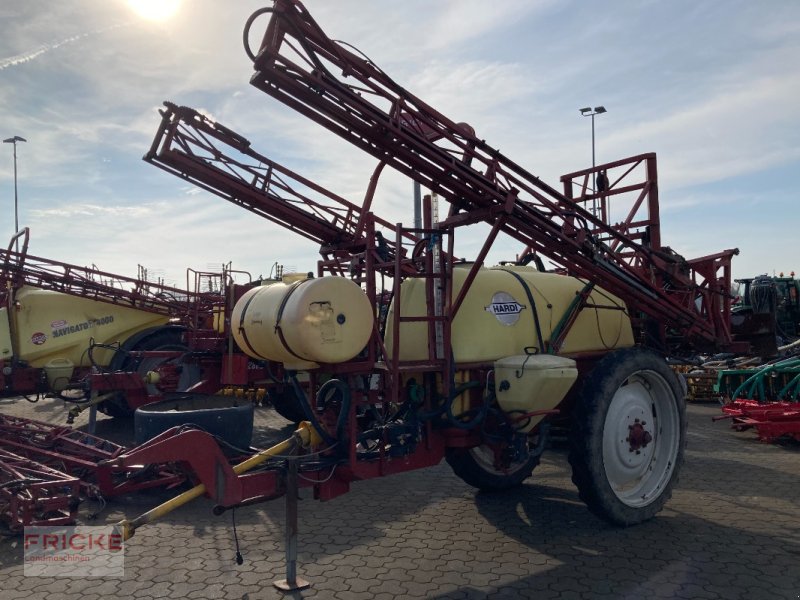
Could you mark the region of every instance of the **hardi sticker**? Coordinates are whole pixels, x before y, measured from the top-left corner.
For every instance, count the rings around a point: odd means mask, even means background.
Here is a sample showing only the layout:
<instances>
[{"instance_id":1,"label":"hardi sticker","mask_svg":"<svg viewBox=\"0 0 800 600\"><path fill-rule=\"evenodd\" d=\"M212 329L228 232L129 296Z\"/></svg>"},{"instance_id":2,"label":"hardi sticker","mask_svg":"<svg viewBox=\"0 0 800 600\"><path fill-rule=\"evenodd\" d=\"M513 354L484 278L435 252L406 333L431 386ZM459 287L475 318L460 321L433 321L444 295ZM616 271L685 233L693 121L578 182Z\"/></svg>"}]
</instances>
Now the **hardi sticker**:
<instances>
[{"instance_id":1,"label":"hardi sticker","mask_svg":"<svg viewBox=\"0 0 800 600\"><path fill-rule=\"evenodd\" d=\"M42 332L35 332L31 338L31 342L36 345L41 345L45 343L47 339L47 335Z\"/></svg>"},{"instance_id":2,"label":"hardi sticker","mask_svg":"<svg viewBox=\"0 0 800 600\"><path fill-rule=\"evenodd\" d=\"M503 325L514 325L519 319L521 311L528 307L519 303L508 292L496 292L492 298L491 304L485 307L486 311L492 313Z\"/></svg>"},{"instance_id":3,"label":"hardi sticker","mask_svg":"<svg viewBox=\"0 0 800 600\"><path fill-rule=\"evenodd\" d=\"M69 323L65 320L58 320L51 322L50 327L53 329L57 329L65 326Z\"/></svg>"}]
</instances>

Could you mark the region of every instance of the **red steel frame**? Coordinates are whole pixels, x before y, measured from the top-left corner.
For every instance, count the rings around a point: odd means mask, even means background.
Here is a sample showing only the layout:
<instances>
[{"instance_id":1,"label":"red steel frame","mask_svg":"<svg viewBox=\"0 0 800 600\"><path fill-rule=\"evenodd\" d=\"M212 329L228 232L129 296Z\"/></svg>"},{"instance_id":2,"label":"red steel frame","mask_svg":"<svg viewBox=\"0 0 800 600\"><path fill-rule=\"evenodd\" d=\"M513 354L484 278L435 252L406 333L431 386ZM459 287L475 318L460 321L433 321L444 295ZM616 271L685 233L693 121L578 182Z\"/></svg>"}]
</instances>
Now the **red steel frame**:
<instances>
[{"instance_id":1,"label":"red steel frame","mask_svg":"<svg viewBox=\"0 0 800 600\"><path fill-rule=\"evenodd\" d=\"M300 485L314 486L316 498L327 499L346 492L351 482L429 466L440 462L447 448L491 444L479 431L422 423L417 445L401 455L390 455L385 438L376 455L360 459L356 445L359 410L378 405L397 406L409 401L402 397L406 374L423 374L424 408L429 410L434 386L447 398L452 382L442 375L454 371L449 328L494 241L501 232L522 243L528 251L548 258L574 276L595 282L624 299L642 337L658 323L654 345L675 351L696 347L735 347L728 325L730 262L735 250L687 261L661 246L655 156L649 153L594 168L612 176L602 193L588 193L589 170L565 175L565 193L558 192L481 140L468 125L453 122L391 80L368 59L327 38L298 0L276 0L272 15L254 64L252 84L379 159L362 206L340 197L255 152L245 138L187 108L167 105L157 137L145 160L320 244L320 273L353 274L374 303L377 299L377 275L390 276L396 291L405 278L425 278L429 314L411 318L402 316L396 294L393 320L386 323L398 345L401 321L411 319L428 323L428 359L400 362L397 345L388 353L377 325L365 354L345 364L322 366L322 371L349 383L353 399L343 418L330 408L317 417L329 431L342 421L347 447L327 454L326 466L307 472ZM211 437L200 431L170 431L138 448L108 458L101 467L125 470L141 464L188 463L218 503L226 507L274 497L283 490L279 467L237 476ZM386 164L422 183L451 204L448 214L437 223L428 200L423 229L412 229L390 224L372 214L371 205L378 177ZM482 221L492 227L459 294L455 298L448 273L454 268L455 229ZM619 225L611 225L609 203L626 194L635 196L629 214ZM472 380L485 380L492 368L491 364L457 365ZM480 391L467 394L467 403L480 404ZM576 179L585 179L577 198L573 194ZM316 392L320 382L312 371L310 389ZM639 312L649 316L651 323L638 323ZM436 329L441 329L441 348L436 348ZM588 201L599 202L599 210L588 209Z\"/></svg>"},{"instance_id":2,"label":"red steel frame","mask_svg":"<svg viewBox=\"0 0 800 600\"><path fill-rule=\"evenodd\" d=\"M736 249L687 262L662 250L655 227L656 240L637 240L581 206L582 202L555 190L476 136L471 127L452 121L395 82L366 57L329 38L298 0L275 0L274 7L257 12L248 23L245 40L255 17L262 13L272 13L258 53L251 53L255 70L251 84L406 175L418 181L449 201L452 210L441 226L458 226L482 221L494 225L486 249L501 230L532 251L546 257L578 277L591 280L624 298L632 313L644 312L662 329L660 337L666 338L668 328L675 332L673 349L687 346L740 348L732 339L725 310L729 307L730 259ZM644 182L625 188L622 178L611 182L605 197L641 188L650 207L657 206L657 181L654 155L644 155L626 161L646 160L647 168ZM657 224L657 211L648 218ZM694 303L700 299L700 311Z\"/></svg>"},{"instance_id":3,"label":"red steel frame","mask_svg":"<svg viewBox=\"0 0 800 600\"><path fill-rule=\"evenodd\" d=\"M71 476L19 455L0 449L0 520L11 532L19 532L26 526L57 526L73 523L79 502L79 491L80 483L77 477Z\"/></svg>"},{"instance_id":4,"label":"red steel frame","mask_svg":"<svg viewBox=\"0 0 800 600\"><path fill-rule=\"evenodd\" d=\"M724 405L722 411L729 417L733 419L732 428L741 431L752 428L756 429L760 441L767 442L773 442L781 437L788 436L800 442L800 402L762 402L755 400L738 398Z\"/></svg>"},{"instance_id":5,"label":"red steel frame","mask_svg":"<svg viewBox=\"0 0 800 600\"><path fill-rule=\"evenodd\" d=\"M599 242L607 244L611 252L618 252L619 260L627 262L630 269L646 277L650 276L658 288L668 290L673 300L679 303L687 313L698 313L701 321L711 325L721 346L746 350L746 344L731 343L732 337L730 318L733 298L730 293L732 277L731 258L739 253L737 248L715 254L687 260L668 247L662 246L658 194L656 156L650 153L599 165L561 176L564 196L587 211L600 216L604 229L587 223L590 232ZM620 239L612 237L607 230L613 231L627 239L635 241L650 252L649 256L629 249L620 249ZM629 201L629 210L618 220L612 217L612 203L618 200ZM590 180L602 175L608 183L604 189L591 190ZM693 335L691 327L688 331L671 331L673 345L679 345L682 336ZM637 169L643 173L636 180Z\"/></svg>"},{"instance_id":6,"label":"red steel frame","mask_svg":"<svg viewBox=\"0 0 800 600\"><path fill-rule=\"evenodd\" d=\"M3 450L19 455L46 467L79 479L80 486L85 494L91 497L101 496L107 498L154 487L177 485L185 480L183 472L168 464L166 460L154 461L146 470L136 466L124 469L114 469L107 462L125 453L126 448L104 439L67 426L53 424L7 415L0 415L0 433Z\"/></svg>"},{"instance_id":7,"label":"red steel frame","mask_svg":"<svg viewBox=\"0 0 800 600\"><path fill-rule=\"evenodd\" d=\"M321 256L339 266L334 271L345 274L353 257L365 251L367 242L367 219L382 166L377 167L361 206L353 203L252 149L250 142L241 135L187 107L180 107L167 102L161 112L162 120L155 139L144 160L310 240L319 244ZM393 224L373 216L375 229L393 231ZM393 240L385 240L387 255L397 252ZM406 244L414 244L418 239L407 233L402 240Z\"/></svg>"}]
</instances>

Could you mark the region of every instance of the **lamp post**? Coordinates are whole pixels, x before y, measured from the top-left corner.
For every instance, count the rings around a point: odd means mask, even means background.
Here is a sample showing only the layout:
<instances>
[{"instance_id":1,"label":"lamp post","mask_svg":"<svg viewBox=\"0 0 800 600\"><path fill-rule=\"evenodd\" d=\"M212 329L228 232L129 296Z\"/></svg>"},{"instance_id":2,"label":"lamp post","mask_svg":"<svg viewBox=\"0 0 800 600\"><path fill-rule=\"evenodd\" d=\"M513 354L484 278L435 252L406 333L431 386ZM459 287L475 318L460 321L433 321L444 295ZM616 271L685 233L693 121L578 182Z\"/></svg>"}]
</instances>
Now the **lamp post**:
<instances>
[{"instance_id":1,"label":"lamp post","mask_svg":"<svg viewBox=\"0 0 800 600\"><path fill-rule=\"evenodd\" d=\"M3 140L3 143L9 143L13 144L13 154L14 176L14 217L15 221L14 225L15 229L15 234L19 232L18 209L17 171L17 156L16 147L18 142L25 142L28 140L16 135L14 136ZM19 252L19 242L17 238L16 242L16 251Z\"/></svg>"},{"instance_id":2,"label":"lamp post","mask_svg":"<svg viewBox=\"0 0 800 600\"><path fill-rule=\"evenodd\" d=\"M591 117L592 143L592 151L593 187L593 193L596 193L596 173L594 172L595 164L595 128L594 119L595 115L606 113L607 111L604 106L598 106L593 108L589 107L580 108L579 110L582 115ZM596 198L594 201L593 211L596 212Z\"/></svg>"}]
</instances>

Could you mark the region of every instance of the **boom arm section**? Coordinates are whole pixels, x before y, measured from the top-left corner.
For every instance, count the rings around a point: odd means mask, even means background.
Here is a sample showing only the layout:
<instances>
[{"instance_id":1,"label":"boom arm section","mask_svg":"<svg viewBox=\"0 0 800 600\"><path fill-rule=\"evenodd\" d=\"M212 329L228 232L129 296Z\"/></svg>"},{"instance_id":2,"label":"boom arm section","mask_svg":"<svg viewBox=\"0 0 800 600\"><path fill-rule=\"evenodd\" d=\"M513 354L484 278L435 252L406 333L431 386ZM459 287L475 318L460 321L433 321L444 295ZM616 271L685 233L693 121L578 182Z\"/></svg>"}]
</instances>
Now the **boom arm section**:
<instances>
[{"instance_id":1,"label":"boom arm section","mask_svg":"<svg viewBox=\"0 0 800 600\"><path fill-rule=\"evenodd\" d=\"M366 249L367 226L365 216L369 209L374 191L374 184L368 190L363 207L349 201L253 150L249 141L221 124L212 121L191 108L165 103L166 109L161 111L162 121L150 151L144 156L145 160L224 199L318 243L323 256L337 255L345 259ZM394 240L385 239L384 246L388 259L394 252ZM393 230L393 226L384 220L374 218L375 227ZM414 244L418 239L410 234L405 237L409 244ZM379 164L375 179L382 168Z\"/></svg>"},{"instance_id":2,"label":"boom arm section","mask_svg":"<svg viewBox=\"0 0 800 600\"><path fill-rule=\"evenodd\" d=\"M273 7L256 12L248 22L244 38L248 41L250 28L258 15L272 13L257 55L246 48L256 68L250 83L389 165L426 186L450 202L451 208L441 227L487 222L524 244L531 251L549 258L575 276L591 280L625 299L633 314L644 313L660 326L662 339L667 329L677 332L682 341L705 347L728 347L733 342L725 313L729 308L730 259L736 249L688 262L659 245L655 155L647 154L596 168L618 169L623 173L601 192L595 191L576 199L551 187L476 136L469 126L454 122L393 81L385 72L349 45L330 40L299 0L276 0ZM631 212L621 225L612 226L603 213L585 208L584 201L623 193L634 194ZM643 171L643 179L632 184L627 179L636 171ZM651 209L645 220L635 217L639 208Z\"/></svg>"},{"instance_id":3,"label":"boom arm section","mask_svg":"<svg viewBox=\"0 0 800 600\"><path fill-rule=\"evenodd\" d=\"M193 292L170 287L157 283L128 277L30 255L27 252L30 231L26 227L13 238L7 250L0 250L0 297L24 285L55 291L67 294L182 319L198 319L200 315L211 314L212 307L220 302L220 294ZM18 252L12 250L15 240L23 236L22 250ZM7 303L7 296L2 302Z\"/></svg>"}]
</instances>

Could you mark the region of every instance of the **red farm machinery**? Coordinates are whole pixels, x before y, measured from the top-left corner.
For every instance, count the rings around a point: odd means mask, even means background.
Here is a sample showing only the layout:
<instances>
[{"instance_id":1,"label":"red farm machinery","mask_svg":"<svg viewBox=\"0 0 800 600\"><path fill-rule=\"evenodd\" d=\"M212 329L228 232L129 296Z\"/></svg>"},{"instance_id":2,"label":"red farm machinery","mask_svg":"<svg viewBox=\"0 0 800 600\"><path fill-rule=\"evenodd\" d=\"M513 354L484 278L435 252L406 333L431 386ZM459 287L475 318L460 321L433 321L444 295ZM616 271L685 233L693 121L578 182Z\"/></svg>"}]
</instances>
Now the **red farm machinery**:
<instances>
[{"instance_id":1,"label":"red farm machinery","mask_svg":"<svg viewBox=\"0 0 800 600\"><path fill-rule=\"evenodd\" d=\"M127 448L93 435L96 410L118 417L130 417L138 407L171 397L205 398L206 404L221 400L210 395L229 385L252 392L260 384L278 390L266 374L273 369L233 350L232 340L224 325L237 294L242 294L251 284L234 285L230 268L214 274L188 270L186 291L148 280L143 276L133 278L34 256L28 253L30 232L26 228L13 237L7 250L0 252L0 383L3 397L21 396L34 403L47 395L73 404L66 421L70 424L83 409L90 408L89 434L71 427L0 414L0 521L13 532L27 525L55 525L73 522L80 499L104 499L155 486L169 486L185 481L185 474L174 466L158 463L146 468L115 468L99 464L126 452ZM250 399L224 399L225 406L235 411L237 402L252 407Z\"/></svg>"},{"instance_id":2,"label":"red farm machinery","mask_svg":"<svg viewBox=\"0 0 800 600\"><path fill-rule=\"evenodd\" d=\"M317 274L253 287L237 300L229 318L236 346L252 360L278 365L304 419L293 438L234 465L208 433L184 428L171 429L148 443L101 464L118 469L169 463L192 473L199 486L136 519L120 523L127 539L138 527L205 493L217 504L217 511L287 495L289 530L296 533L296 486L313 487L315 499L326 500L346 493L353 482L431 466L446 460L460 478L479 489L498 490L521 484L537 466L552 428L568 431L573 480L591 512L623 527L653 518L669 499L683 460L686 425L683 388L666 359L712 350L745 351L750 343L730 331L732 249L689 261L661 243L656 155L644 154L562 176L560 190L550 186L478 137L471 126L451 120L402 87L351 45L332 41L298 0L276 0L274 6L257 11L245 24L245 47L255 69L250 83L378 160L361 204L344 199L258 153L247 138L189 108L167 103L155 141L144 160L321 245ZM407 227L376 216L373 201L380 175L387 165L428 188L421 227ZM468 261L456 257L456 236L479 222L489 230L476 255ZM515 261L493 267L484 264L498 237L505 236L524 249ZM270 18L259 49L247 48L252 26L267 14ZM625 218L612 224L609 205L628 207ZM608 183L600 191L590 186L597 173ZM288 587L297 585L291 554ZM546 272L543 258L557 266Z\"/></svg>"},{"instance_id":3,"label":"red farm machinery","mask_svg":"<svg viewBox=\"0 0 800 600\"><path fill-rule=\"evenodd\" d=\"M221 392L256 401L274 401L279 412L292 411L293 403L282 402L281 366L250 358L234 346L229 324L232 308L240 296L263 280L254 283L250 274L224 265L218 272L187 270L185 290L149 280L142 266L136 279L28 254L29 234L27 227L13 238L7 250L0 250L0 395L7 396L21 395L33 402L46 394L75 404L70 420L83 409L93 406L113 417L131 417L136 408L164 399L168 394L188 392L207 395ZM287 412L284 416L295 421L298 415ZM283 268L276 264L278 279Z\"/></svg>"},{"instance_id":4,"label":"red farm machinery","mask_svg":"<svg viewBox=\"0 0 800 600\"><path fill-rule=\"evenodd\" d=\"M218 273L187 270L186 290L147 280L143 271L136 279L28 254L30 232L25 228L12 239L7 250L0 252L0 383L3 397L21 396L34 403L45 397L61 399L73 407L65 414L69 425L84 409L90 409L89 433L67 426L0 414L0 521L14 532L26 525L71 523L81 498L103 499L155 486L173 485L185 480L184 472L162 463L146 469L101 467L100 463L129 449L93 435L97 409L113 417L131 417L137 408L170 398L181 403L181 409L203 407L202 413L237 417L236 424L252 423L253 400L273 401L281 413L294 407L281 402L280 366L254 360L235 349L228 325L233 304L254 282L234 283L235 272L226 266ZM136 440L143 443L157 430L144 419L136 425ZM286 417L294 421L299 416L288 412ZM236 397L219 398L219 391Z\"/></svg>"},{"instance_id":5,"label":"red farm machinery","mask_svg":"<svg viewBox=\"0 0 800 600\"><path fill-rule=\"evenodd\" d=\"M255 70L250 83L378 160L361 206L331 193L259 154L245 137L187 108L168 103L155 141L145 160L320 244L317 276L252 288L234 306L231 329L238 346L251 357L281 363L306 419L292 439L232 467L204 432L174 430L143 449L116 458L114 465L144 464L169 459L196 473L200 486L134 520L121 523L126 535L199 494L211 495L219 510L274 498L299 485L313 488L316 499L326 500L347 492L353 482L434 465L445 459L462 479L480 489L500 490L522 483L538 464L552 427L568 427L574 483L591 511L616 525L632 525L653 517L669 498L682 462L685 439L684 389L665 359L711 350L744 351L750 344L730 331L732 250L688 261L661 243L656 155L644 154L562 176L560 190L549 186L478 137L469 125L452 121L389 78L386 73L350 45L331 41L298 0L280 0L248 19L244 39L262 14L270 19L258 51L245 46ZM374 214L373 200L379 176L388 165L429 189L421 228L390 223ZM490 227L484 243L471 262L456 258L455 236L477 222ZM487 255L501 233L525 249L515 262L486 268ZM612 225L608 206L628 206L628 216ZM609 183L600 191L589 186L596 173ZM298 385L299 373L308 377L308 388ZM543 257L558 267L545 272ZM290 586L295 579L290 555Z\"/></svg>"}]
</instances>

